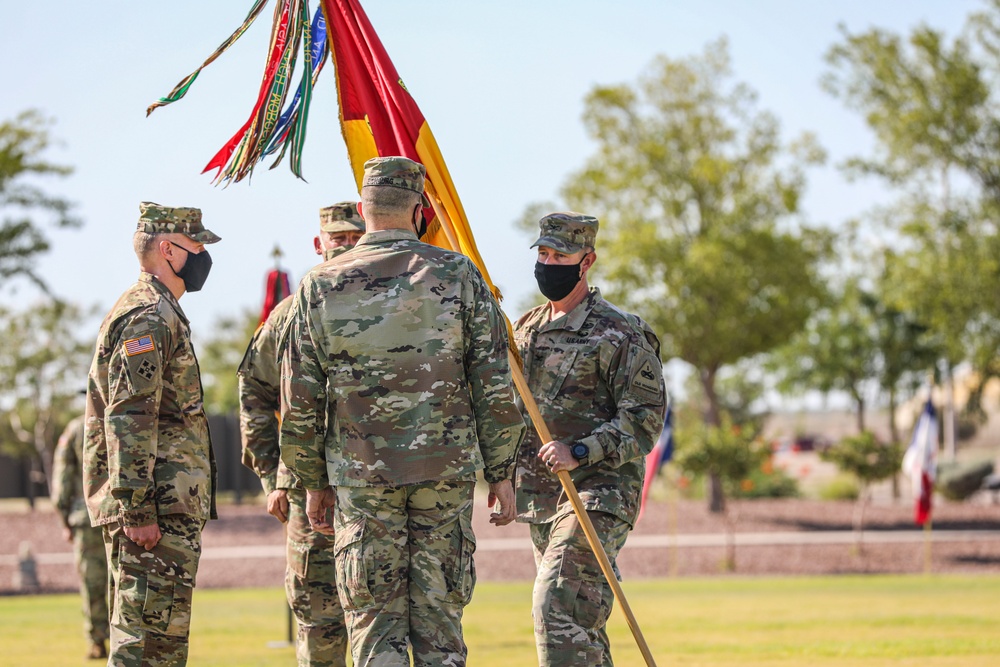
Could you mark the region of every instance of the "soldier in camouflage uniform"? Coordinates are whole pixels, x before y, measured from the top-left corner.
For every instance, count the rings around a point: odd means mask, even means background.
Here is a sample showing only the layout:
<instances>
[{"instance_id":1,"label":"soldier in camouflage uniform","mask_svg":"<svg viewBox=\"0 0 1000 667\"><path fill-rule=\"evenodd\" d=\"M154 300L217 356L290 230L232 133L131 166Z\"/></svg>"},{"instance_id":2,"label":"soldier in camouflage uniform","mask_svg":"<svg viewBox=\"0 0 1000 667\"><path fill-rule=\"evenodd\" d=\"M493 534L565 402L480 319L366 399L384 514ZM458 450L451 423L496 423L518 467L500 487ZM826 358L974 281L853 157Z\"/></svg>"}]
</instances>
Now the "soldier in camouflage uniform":
<instances>
[{"instance_id":1,"label":"soldier in camouflage uniform","mask_svg":"<svg viewBox=\"0 0 1000 667\"><path fill-rule=\"evenodd\" d=\"M107 657L107 641L109 637L109 619L107 599L108 587L108 569L101 528L91 526L83 493L83 469L82 465L84 430L84 417L80 416L70 421L59 439L54 453L52 499L63 523L65 536L73 545L75 562L81 581L81 592L85 634L90 644L87 654L87 659L101 659Z\"/></svg>"},{"instance_id":2,"label":"soldier in camouflage uniform","mask_svg":"<svg viewBox=\"0 0 1000 667\"><path fill-rule=\"evenodd\" d=\"M201 290L212 263L204 245L221 239L203 227L199 208L171 208L143 201L133 243L142 270L136 283L125 291L102 322L88 382L84 454L84 488L92 524L102 526L111 576L111 653L108 664L118 667L186 665L192 594L201 550L201 531L208 518L215 518L216 467L210 441L199 369L190 338L189 323L177 301L185 291Z\"/></svg>"},{"instance_id":3,"label":"soldier in camouflage uniform","mask_svg":"<svg viewBox=\"0 0 1000 667\"><path fill-rule=\"evenodd\" d=\"M260 477L267 499L268 512L287 525L287 560L285 586L288 602L298 621L297 652L299 667L337 667L346 665L347 631L337 591L332 538L311 529L305 513L305 490L280 461L277 414L280 409L280 360L277 355L279 334L284 330L292 302L290 295L278 304L252 338L239 370L240 418L244 463ZM314 238L315 251L327 261L352 248L365 231L364 223L357 211L356 202L342 202L320 210L320 234Z\"/></svg>"},{"instance_id":4,"label":"soldier in camouflage uniform","mask_svg":"<svg viewBox=\"0 0 1000 667\"><path fill-rule=\"evenodd\" d=\"M568 470L612 565L637 517L645 460L661 430L665 411L665 393L657 338L643 321L603 300L598 289L589 289L585 275L596 259L594 247L599 220L576 213L553 213L542 218L535 273L540 290L549 301L523 315L514 326L515 340L523 360L526 380L554 439L542 444L533 429L518 451L516 479L518 522L529 522L537 569L533 595L533 614L536 643L540 666L604 666L613 665L605 625L613 605L613 592L604 575L555 473Z\"/></svg>"},{"instance_id":5,"label":"soldier in camouflage uniform","mask_svg":"<svg viewBox=\"0 0 1000 667\"><path fill-rule=\"evenodd\" d=\"M337 586L347 619L355 666L410 666L409 649L415 666L465 665L467 651L460 623L475 584L472 504L476 473L481 468L490 487L489 505L500 504L490 521L501 526L514 520L512 476L515 451L525 429L511 390L504 319L484 280L468 257L422 243L424 167L403 157L383 157L366 162L360 210L368 231L355 248L306 275L296 294L283 357L282 388L281 458L307 488L307 511L313 528L335 536ZM335 504L333 526L326 513Z\"/></svg>"}]
</instances>

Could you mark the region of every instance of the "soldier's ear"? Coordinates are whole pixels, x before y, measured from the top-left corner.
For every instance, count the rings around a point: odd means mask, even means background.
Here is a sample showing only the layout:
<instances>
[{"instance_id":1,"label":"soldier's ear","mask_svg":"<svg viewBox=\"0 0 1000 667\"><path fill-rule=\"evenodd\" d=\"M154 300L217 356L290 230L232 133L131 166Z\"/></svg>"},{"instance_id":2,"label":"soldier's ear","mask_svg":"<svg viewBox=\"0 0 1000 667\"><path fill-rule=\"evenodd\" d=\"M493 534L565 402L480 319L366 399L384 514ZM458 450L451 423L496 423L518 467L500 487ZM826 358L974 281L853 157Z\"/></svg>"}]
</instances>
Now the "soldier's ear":
<instances>
[{"instance_id":1,"label":"soldier's ear","mask_svg":"<svg viewBox=\"0 0 1000 667\"><path fill-rule=\"evenodd\" d=\"M585 254L581 262L581 277L595 263L596 259L596 250L591 250L586 254Z\"/></svg>"},{"instance_id":2,"label":"soldier's ear","mask_svg":"<svg viewBox=\"0 0 1000 667\"><path fill-rule=\"evenodd\" d=\"M364 218L363 211L363 207L362 202L359 201L356 206L358 214L362 217L362 220Z\"/></svg>"}]
</instances>

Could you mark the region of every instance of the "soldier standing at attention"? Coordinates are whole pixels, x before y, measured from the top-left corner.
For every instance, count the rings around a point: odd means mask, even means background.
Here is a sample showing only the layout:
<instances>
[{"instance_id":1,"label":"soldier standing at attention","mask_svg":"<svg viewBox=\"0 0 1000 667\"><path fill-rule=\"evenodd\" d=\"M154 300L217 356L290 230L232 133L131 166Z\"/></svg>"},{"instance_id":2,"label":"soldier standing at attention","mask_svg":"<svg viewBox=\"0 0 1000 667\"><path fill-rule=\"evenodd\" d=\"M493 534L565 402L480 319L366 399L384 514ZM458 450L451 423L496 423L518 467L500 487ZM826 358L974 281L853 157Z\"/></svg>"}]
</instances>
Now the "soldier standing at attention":
<instances>
[{"instance_id":1,"label":"soldier standing at attention","mask_svg":"<svg viewBox=\"0 0 1000 667\"><path fill-rule=\"evenodd\" d=\"M403 157L381 157L366 162L359 209L368 231L355 248L314 270L303 279L296 294L282 365L281 458L307 489L307 512L313 528L335 536L338 592L346 614L355 666L410 666L409 648L414 666L465 666L467 651L460 622L475 585L475 537L470 526L476 472L481 469L490 488L489 507L501 502L490 522L503 526L514 519L512 475L515 452L525 430L511 388L505 322L483 278L469 258L418 241L424 230L424 166ZM333 527L326 514L334 506Z\"/></svg>"},{"instance_id":2,"label":"soldier standing at attention","mask_svg":"<svg viewBox=\"0 0 1000 667\"><path fill-rule=\"evenodd\" d=\"M201 290L213 262L204 246L221 239L203 226L198 208L171 208L143 201L133 243L141 271L137 282L125 291L102 322L88 381L84 454L84 487L92 524L103 526L111 580L111 653L108 664L123 667L186 665L192 596L201 549L201 533L206 520L215 517L216 468L210 441L199 368L191 343L189 324L177 300L185 293Z\"/></svg>"},{"instance_id":3,"label":"soldier standing at attention","mask_svg":"<svg viewBox=\"0 0 1000 667\"><path fill-rule=\"evenodd\" d=\"M595 243L598 219L575 213L554 213L541 218L535 276L541 292L549 301L529 311L514 324L515 340L523 360L526 380L555 441L542 443L533 429L518 451L516 482L518 521L529 523L537 571L533 594L533 620L540 667L613 665L605 625L613 605L613 593L554 472L568 470L613 567L637 517L645 459L660 433L666 408L658 339L643 321L603 300L599 290L588 288L586 273L596 260Z\"/></svg>"},{"instance_id":4,"label":"soldier standing at attention","mask_svg":"<svg viewBox=\"0 0 1000 667\"><path fill-rule=\"evenodd\" d=\"M82 464L84 432L84 419L82 415L71 420L59 438L54 454L52 499L63 523L64 537L73 544L74 557L81 584L81 592L84 621L84 630L90 644L86 657L91 660L107 658L107 642L109 638L109 619L107 599L108 589L108 568L101 528L91 526L83 493L83 469Z\"/></svg>"},{"instance_id":5,"label":"soldier standing at attention","mask_svg":"<svg viewBox=\"0 0 1000 667\"><path fill-rule=\"evenodd\" d=\"M346 665L347 637L343 611L338 597L332 538L311 529L305 510L305 491L279 459L280 361L278 354L278 341L288 319L293 297L289 296L278 304L252 338L239 371L240 421L243 449L243 463L260 477L267 499L267 511L283 523L287 522L286 596L297 621L298 632L296 646L299 667L340 667ZM327 261L354 247L365 231L364 221L358 213L356 202L342 202L320 210L320 234L314 238L315 251Z\"/></svg>"}]
</instances>

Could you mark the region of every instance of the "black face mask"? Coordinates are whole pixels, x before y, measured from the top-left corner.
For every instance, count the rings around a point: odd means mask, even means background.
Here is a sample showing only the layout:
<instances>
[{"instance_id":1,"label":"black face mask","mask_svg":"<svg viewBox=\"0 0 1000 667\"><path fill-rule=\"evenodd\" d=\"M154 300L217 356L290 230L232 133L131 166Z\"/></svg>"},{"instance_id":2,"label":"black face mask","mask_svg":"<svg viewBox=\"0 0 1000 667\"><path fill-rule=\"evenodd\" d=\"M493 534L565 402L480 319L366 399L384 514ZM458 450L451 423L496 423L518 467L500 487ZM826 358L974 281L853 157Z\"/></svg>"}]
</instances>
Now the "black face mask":
<instances>
[{"instance_id":1,"label":"black face mask","mask_svg":"<svg viewBox=\"0 0 1000 667\"><path fill-rule=\"evenodd\" d=\"M425 234L427 230L427 221L423 213L423 209L424 208L420 207L420 223L416 227L416 232L418 239L421 239Z\"/></svg>"},{"instance_id":2,"label":"black face mask","mask_svg":"<svg viewBox=\"0 0 1000 667\"><path fill-rule=\"evenodd\" d=\"M208 277L213 262L207 250L196 254L172 242L171 244L187 252L187 259L179 271L173 269L172 264L168 264L177 277L182 278L186 292L196 292L201 290Z\"/></svg>"},{"instance_id":3,"label":"black face mask","mask_svg":"<svg viewBox=\"0 0 1000 667\"><path fill-rule=\"evenodd\" d=\"M536 262L534 273L540 292L551 301L559 301L565 298L574 288L580 280L580 270L583 259L578 264L570 265L544 264L540 262Z\"/></svg>"}]
</instances>

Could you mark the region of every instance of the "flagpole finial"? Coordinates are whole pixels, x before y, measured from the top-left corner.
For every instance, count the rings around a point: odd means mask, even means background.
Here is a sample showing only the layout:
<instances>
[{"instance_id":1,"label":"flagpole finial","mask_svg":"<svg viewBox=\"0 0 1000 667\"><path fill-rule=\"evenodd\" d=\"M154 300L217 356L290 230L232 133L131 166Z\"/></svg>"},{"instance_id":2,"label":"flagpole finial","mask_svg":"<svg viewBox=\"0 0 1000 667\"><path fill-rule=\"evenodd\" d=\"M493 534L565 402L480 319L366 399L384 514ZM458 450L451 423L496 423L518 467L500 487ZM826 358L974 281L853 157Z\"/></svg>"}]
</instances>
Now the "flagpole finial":
<instances>
[{"instance_id":1,"label":"flagpole finial","mask_svg":"<svg viewBox=\"0 0 1000 667\"><path fill-rule=\"evenodd\" d=\"M276 267L280 265L280 260L284 253L283 252L278 244L275 244L274 248L271 253L271 256L274 258Z\"/></svg>"}]
</instances>

